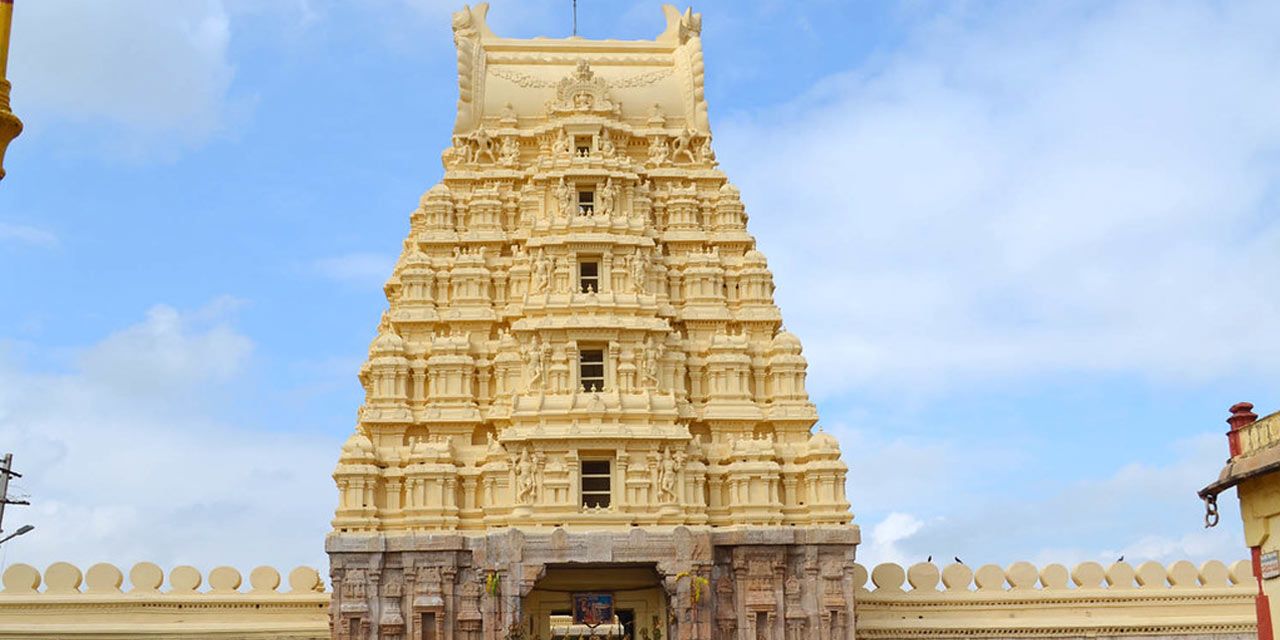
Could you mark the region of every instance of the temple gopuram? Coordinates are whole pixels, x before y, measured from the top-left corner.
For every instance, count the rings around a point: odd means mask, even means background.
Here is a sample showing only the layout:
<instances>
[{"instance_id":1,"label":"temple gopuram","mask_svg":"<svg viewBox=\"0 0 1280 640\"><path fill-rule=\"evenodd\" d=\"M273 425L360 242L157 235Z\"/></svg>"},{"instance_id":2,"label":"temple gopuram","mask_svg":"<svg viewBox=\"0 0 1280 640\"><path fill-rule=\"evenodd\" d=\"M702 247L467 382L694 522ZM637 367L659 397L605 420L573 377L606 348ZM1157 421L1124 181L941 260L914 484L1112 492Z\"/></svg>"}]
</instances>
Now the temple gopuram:
<instances>
[{"instance_id":1,"label":"temple gopuram","mask_svg":"<svg viewBox=\"0 0 1280 640\"><path fill-rule=\"evenodd\" d=\"M805 390L806 364L798 338L784 330L765 256L756 250L739 192L717 167L704 94L699 14L665 7L667 27L655 40L505 39L489 30L483 3L453 14L460 91L456 124L443 153L444 178L422 196L385 291L389 304L360 375L367 396L334 474L341 498L327 543L334 592L332 638L458 639L600 635L639 638L854 638L854 551L859 537L844 490L846 470L835 438L814 428L819 417Z\"/></svg>"}]
</instances>

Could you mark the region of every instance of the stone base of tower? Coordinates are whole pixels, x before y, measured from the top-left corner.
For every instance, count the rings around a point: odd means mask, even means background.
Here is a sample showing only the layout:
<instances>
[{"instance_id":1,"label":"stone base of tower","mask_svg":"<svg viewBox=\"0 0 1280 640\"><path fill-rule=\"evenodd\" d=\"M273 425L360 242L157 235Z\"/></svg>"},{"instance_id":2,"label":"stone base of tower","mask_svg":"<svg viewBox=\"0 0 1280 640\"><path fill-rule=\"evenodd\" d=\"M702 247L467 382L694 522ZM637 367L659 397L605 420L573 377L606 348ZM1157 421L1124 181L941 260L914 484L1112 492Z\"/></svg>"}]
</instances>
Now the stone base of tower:
<instances>
[{"instance_id":1,"label":"stone base of tower","mask_svg":"<svg viewBox=\"0 0 1280 640\"><path fill-rule=\"evenodd\" d=\"M678 527L673 529L635 528L623 531L570 532L562 529L530 531L512 529L472 535L437 533L397 534L331 534L326 543L332 579L331 627L333 640L491 640L575 637L585 632L570 621L573 593L611 593L620 624L596 628L597 636L657 640L854 640L854 556L860 533L856 526L824 528L757 528L736 530Z\"/></svg>"}]
</instances>

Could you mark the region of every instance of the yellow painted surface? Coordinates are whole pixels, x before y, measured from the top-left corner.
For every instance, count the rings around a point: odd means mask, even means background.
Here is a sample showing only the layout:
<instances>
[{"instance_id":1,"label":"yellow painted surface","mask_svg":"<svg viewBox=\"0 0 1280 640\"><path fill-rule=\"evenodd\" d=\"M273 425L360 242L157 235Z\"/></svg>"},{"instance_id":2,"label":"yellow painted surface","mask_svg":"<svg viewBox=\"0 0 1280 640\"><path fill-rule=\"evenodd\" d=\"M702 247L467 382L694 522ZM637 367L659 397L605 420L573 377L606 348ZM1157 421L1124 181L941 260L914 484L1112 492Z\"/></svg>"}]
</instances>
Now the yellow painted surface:
<instances>
[{"instance_id":1,"label":"yellow painted surface","mask_svg":"<svg viewBox=\"0 0 1280 640\"><path fill-rule=\"evenodd\" d=\"M12 1L0 0L0 79L7 78L7 68L13 10L13 5Z\"/></svg>"},{"instance_id":2,"label":"yellow painted surface","mask_svg":"<svg viewBox=\"0 0 1280 640\"><path fill-rule=\"evenodd\" d=\"M1262 554L1280 551L1280 502L1280 473L1271 472L1242 482L1236 487L1245 534L1245 544L1249 547L1259 547ZM1273 415L1246 427L1249 438L1242 437L1242 445L1249 444L1239 458L1269 456L1280 451L1272 448L1279 440L1268 438L1264 441L1261 435L1270 433L1280 425L1280 419ZM1280 616L1280 577L1261 580L1262 591L1267 595L1274 635Z\"/></svg>"},{"instance_id":3,"label":"yellow painted surface","mask_svg":"<svg viewBox=\"0 0 1280 640\"><path fill-rule=\"evenodd\" d=\"M11 86L7 78L7 67L13 8L13 2L6 0L0 0L0 179L4 178L5 172L3 168L5 153L10 142L18 136L22 129L22 123L12 112L10 106L10 94Z\"/></svg>"}]
</instances>

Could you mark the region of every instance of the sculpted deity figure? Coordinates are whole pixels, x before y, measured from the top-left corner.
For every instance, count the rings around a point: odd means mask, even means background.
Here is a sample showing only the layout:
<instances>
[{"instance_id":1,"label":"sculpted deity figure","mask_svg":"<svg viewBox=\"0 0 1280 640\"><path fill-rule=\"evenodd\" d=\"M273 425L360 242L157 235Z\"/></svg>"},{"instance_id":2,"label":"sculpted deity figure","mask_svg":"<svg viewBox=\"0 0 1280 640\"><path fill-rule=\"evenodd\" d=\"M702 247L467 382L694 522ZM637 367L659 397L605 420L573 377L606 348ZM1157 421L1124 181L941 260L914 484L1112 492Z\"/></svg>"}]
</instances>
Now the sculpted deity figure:
<instances>
[{"instance_id":1,"label":"sculpted deity figure","mask_svg":"<svg viewBox=\"0 0 1280 640\"><path fill-rule=\"evenodd\" d=\"M494 152L494 145L492 137L484 130L483 126L478 126L472 137L476 146L474 153L473 162L480 162L483 156L487 156L489 162L496 162L497 158Z\"/></svg>"},{"instance_id":2,"label":"sculpted deity figure","mask_svg":"<svg viewBox=\"0 0 1280 640\"><path fill-rule=\"evenodd\" d=\"M642 256L639 250L630 258L629 265L631 273L632 283L636 293L646 293L646 288L647 272L649 267L647 257Z\"/></svg>"},{"instance_id":3,"label":"sculpted deity figure","mask_svg":"<svg viewBox=\"0 0 1280 640\"><path fill-rule=\"evenodd\" d=\"M434 270L428 270L423 273L423 284L421 292L422 299L430 301L434 299L435 281L435 274Z\"/></svg>"},{"instance_id":4,"label":"sculpted deity figure","mask_svg":"<svg viewBox=\"0 0 1280 640\"><path fill-rule=\"evenodd\" d=\"M495 460L505 454L505 450L492 431L486 433L487 442L486 455Z\"/></svg>"},{"instance_id":5,"label":"sculpted deity figure","mask_svg":"<svg viewBox=\"0 0 1280 640\"><path fill-rule=\"evenodd\" d=\"M693 133L690 129L686 128L676 137L673 143L671 157L672 161L679 161L682 157L689 162L695 162L696 160L692 143Z\"/></svg>"},{"instance_id":6,"label":"sculpted deity figure","mask_svg":"<svg viewBox=\"0 0 1280 640\"><path fill-rule=\"evenodd\" d=\"M659 472L660 498L660 502L675 502L677 498L675 487L677 476L677 467L675 459L672 455L668 446L662 454L661 465Z\"/></svg>"},{"instance_id":7,"label":"sculpted deity figure","mask_svg":"<svg viewBox=\"0 0 1280 640\"><path fill-rule=\"evenodd\" d=\"M504 105L500 113L500 122L505 126L515 126L518 121L518 116L512 103L507 101Z\"/></svg>"},{"instance_id":8,"label":"sculpted deity figure","mask_svg":"<svg viewBox=\"0 0 1280 640\"><path fill-rule=\"evenodd\" d=\"M655 103L649 108L648 112L647 121L650 126L655 126L662 127L665 123L665 114L660 104Z\"/></svg>"},{"instance_id":9,"label":"sculpted deity figure","mask_svg":"<svg viewBox=\"0 0 1280 640\"><path fill-rule=\"evenodd\" d=\"M564 129L559 129L552 145L552 153L556 155L569 155L571 151L571 142L567 134Z\"/></svg>"},{"instance_id":10,"label":"sculpted deity figure","mask_svg":"<svg viewBox=\"0 0 1280 640\"><path fill-rule=\"evenodd\" d=\"M558 219L566 219L572 216L574 205L572 191L565 182L562 176L554 189L554 193L556 200L556 212L554 216Z\"/></svg>"},{"instance_id":11,"label":"sculpted deity figure","mask_svg":"<svg viewBox=\"0 0 1280 640\"><path fill-rule=\"evenodd\" d=\"M444 162L447 168L454 168L467 163L470 159L470 144L468 140L461 136L455 136L453 139L453 146L448 149L442 154Z\"/></svg>"},{"instance_id":12,"label":"sculpted deity figure","mask_svg":"<svg viewBox=\"0 0 1280 640\"><path fill-rule=\"evenodd\" d=\"M649 337L645 353L646 357L645 368L645 374L646 382L652 385L656 388L659 384L660 364L664 348L662 344Z\"/></svg>"},{"instance_id":13,"label":"sculpted deity figure","mask_svg":"<svg viewBox=\"0 0 1280 640\"><path fill-rule=\"evenodd\" d=\"M528 388L531 390L539 388L542 384L543 380L543 372L542 351L539 344L537 336L533 336L525 354L527 369L529 373L528 384Z\"/></svg>"},{"instance_id":14,"label":"sculpted deity figure","mask_svg":"<svg viewBox=\"0 0 1280 640\"><path fill-rule=\"evenodd\" d=\"M502 141L500 155L500 163L506 166L514 166L518 164L519 156L519 145L514 136L503 136Z\"/></svg>"},{"instance_id":15,"label":"sculpted deity figure","mask_svg":"<svg viewBox=\"0 0 1280 640\"><path fill-rule=\"evenodd\" d=\"M571 268L568 258L562 257L554 257L552 276L555 280L554 285L554 293L570 293L572 289L572 285L569 278L556 278L557 275L563 272L569 272Z\"/></svg>"},{"instance_id":16,"label":"sculpted deity figure","mask_svg":"<svg viewBox=\"0 0 1280 640\"><path fill-rule=\"evenodd\" d=\"M538 257L535 259L532 271L530 289L530 293L540 293L546 290L550 281L551 271L551 264L544 250L539 249Z\"/></svg>"},{"instance_id":17,"label":"sculpted deity figure","mask_svg":"<svg viewBox=\"0 0 1280 640\"><path fill-rule=\"evenodd\" d=\"M533 470L533 465L526 446L521 452L518 459L515 472L516 478L516 496L518 504L529 504L533 501L535 489L535 484Z\"/></svg>"},{"instance_id":18,"label":"sculpted deity figure","mask_svg":"<svg viewBox=\"0 0 1280 640\"><path fill-rule=\"evenodd\" d=\"M604 132L600 143L603 156L607 158L614 157L616 153L616 146L612 139L611 134L607 128Z\"/></svg>"},{"instance_id":19,"label":"sculpted deity figure","mask_svg":"<svg viewBox=\"0 0 1280 640\"><path fill-rule=\"evenodd\" d=\"M710 136L703 137L703 139L698 149L698 162L703 163L714 164L716 161L716 156L714 151L711 146L711 140Z\"/></svg>"},{"instance_id":20,"label":"sculpted deity figure","mask_svg":"<svg viewBox=\"0 0 1280 640\"><path fill-rule=\"evenodd\" d=\"M611 216L613 212L618 189L613 183L611 176L599 191L600 197L600 201L596 208L596 214L605 217Z\"/></svg>"},{"instance_id":21,"label":"sculpted deity figure","mask_svg":"<svg viewBox=\"0 0 1280 640\"><path fill-rule=\"evenodd\" d=\"M668 143L660 136L653 136L650 141L647 164L651 167L657 167L665 164L668 158Z\"/></svg>"}]
</instances>

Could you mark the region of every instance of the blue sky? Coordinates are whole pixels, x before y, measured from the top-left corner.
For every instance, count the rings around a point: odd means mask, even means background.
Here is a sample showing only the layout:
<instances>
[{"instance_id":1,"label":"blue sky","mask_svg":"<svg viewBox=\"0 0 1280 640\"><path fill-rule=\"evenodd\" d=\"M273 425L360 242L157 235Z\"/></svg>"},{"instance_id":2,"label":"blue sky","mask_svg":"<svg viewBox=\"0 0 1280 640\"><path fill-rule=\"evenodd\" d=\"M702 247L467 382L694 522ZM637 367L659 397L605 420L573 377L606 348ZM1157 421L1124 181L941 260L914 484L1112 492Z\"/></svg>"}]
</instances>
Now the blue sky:
<instances>
[{"instance_id":1,"label":"blue sky","mask_svg":"<svg viewBox=\"0 0 1280 640\"><path fill-rule=\"evenodd\" d=\"M769 256L787 326L803 339L823 425L840 438L850 470L849 491L867 563L960 557L970 562L1241 558L1246 552L1232 495L1219 528L1205 531L1195 490L1215 478L1226 453L1223 422L1233 401L1252 400L1262 413L1280 409L1280 217L1276 212L1280 167L1280 6L1268 2L874 3L700 2L713 133L721 165L743 194L760 247ZM3 546L4 562L231 565L326 565L321 544L336 499L329 474L362 396L355 375L385 304L381 292L420 194L438 181L454 113L456 78L448 5L422 0L126 1L17 0L10 68L14 107L28 127L8 153L0 207L0 449L14 451L32 507L7 511L10 525L31 522L38 530ZM664 26L658 4L580 1L580 33L587 37L651 38ZM489 23L500 36L568 36L570 2L494 2Z\"/></svg>"}]
</instances>

